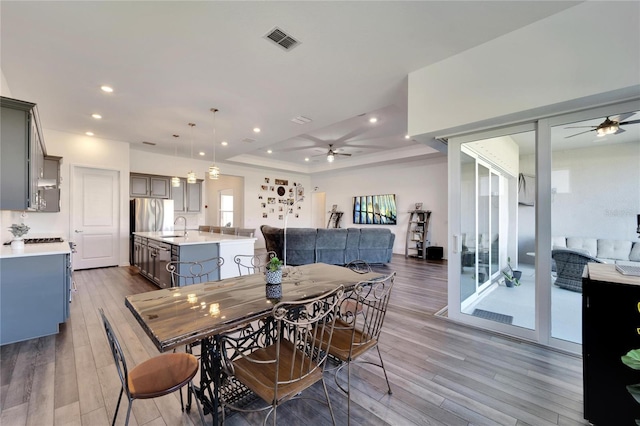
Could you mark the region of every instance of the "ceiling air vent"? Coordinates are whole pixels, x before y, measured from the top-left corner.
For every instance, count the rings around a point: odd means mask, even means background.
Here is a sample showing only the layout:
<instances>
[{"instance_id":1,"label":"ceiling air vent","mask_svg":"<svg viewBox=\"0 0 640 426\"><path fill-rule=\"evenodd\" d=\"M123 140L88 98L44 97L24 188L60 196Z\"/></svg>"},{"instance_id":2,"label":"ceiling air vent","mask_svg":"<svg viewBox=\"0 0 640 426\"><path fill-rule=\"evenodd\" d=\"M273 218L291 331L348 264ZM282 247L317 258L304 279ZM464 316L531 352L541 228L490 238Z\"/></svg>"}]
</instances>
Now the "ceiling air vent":
<instances>
[{"instance_id":1,"label":"ceiling air vent","mask_svg":"<svg viewBox=\"0 0 640 426\"><path fill-rule=\"evenodd\" d=\"M303 116L298 116L293 118L289 121L291 121L297 124L302 125L308 123L312 121L311 119Z\"/></svg>"},{"instance_id":2,"label":"ceiling air vent","mask_svg":"<svg viewBox=\"0 0 640 426\"><path fill-rule=\"evenodd\" d=\"M157 144L152 142L147 141L143 141L142 143L148 145L154 146Z\"/></svg>"},{"instance_id":3,"label":"ceiling air vent","mask_svg":"<svg viewBox=\"0 0 640 426\"><path fill-rule=\"evenodd\" d=\"M301 43L281 29L277 27L274 27L263 37L273 42L285 50L289 51Z\"/></svg>"},{"instance_id":4,"label":"ceiling air vent","mask_svg":"<svg viewBox=\"0 0 640 426\"><path fill-rule=\"evenodd\" d=\"M247 143L252 143L256 141L256 139L249 138L245 138L241 141Z\"/></svg>"}]
</instances>

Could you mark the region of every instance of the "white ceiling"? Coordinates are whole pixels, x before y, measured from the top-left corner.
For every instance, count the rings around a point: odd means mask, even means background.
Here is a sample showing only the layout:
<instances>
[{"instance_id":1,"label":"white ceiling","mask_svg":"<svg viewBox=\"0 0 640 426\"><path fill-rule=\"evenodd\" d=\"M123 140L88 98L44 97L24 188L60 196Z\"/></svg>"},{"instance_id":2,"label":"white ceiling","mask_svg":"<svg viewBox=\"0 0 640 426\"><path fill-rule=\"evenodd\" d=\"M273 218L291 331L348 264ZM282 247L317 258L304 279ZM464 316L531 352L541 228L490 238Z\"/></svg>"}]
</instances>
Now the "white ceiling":
<instances>
[{"instance_id":1,"label":"white ceiling","mask_svg":"<svg viewBox=\"0 0 640 426\"><path fill-rule=\"evenodd\" d=\"M0 64L13 97L37 103L43 128L78 134L93 131L96 137L128 142L134 148L173 155L176 141L171 135L178 134L179 156L189 156L192 139L195 157L201 151L211 160L214 141L212 106L220 110L216 116L216 156L218 161L251 164L270 162L276 167L309 172L416 156L437 155L437 150L404 137L407 127L407 74L486 42L577 4L573 2L505 1L341 2L175 2L133 1L82 2L70 1L0 2L1 57ZM287 52L262 37L276 25L302 43ZM339 156L331 167L324 156L330 144L352 157ZM314 120L301 126L289 120L301 115ZM98 88L105 83L114 87L115 92L107 95ZM191 138L188 122L197 123ZM92 112L102 114L102 121L91 118ZM374 125L367 120L374 115L379 121ZM263 130L258 135L251 130L258 125ZM230 144L225 147L218 145L224 140Z\"/></svg>"}]
</instances>

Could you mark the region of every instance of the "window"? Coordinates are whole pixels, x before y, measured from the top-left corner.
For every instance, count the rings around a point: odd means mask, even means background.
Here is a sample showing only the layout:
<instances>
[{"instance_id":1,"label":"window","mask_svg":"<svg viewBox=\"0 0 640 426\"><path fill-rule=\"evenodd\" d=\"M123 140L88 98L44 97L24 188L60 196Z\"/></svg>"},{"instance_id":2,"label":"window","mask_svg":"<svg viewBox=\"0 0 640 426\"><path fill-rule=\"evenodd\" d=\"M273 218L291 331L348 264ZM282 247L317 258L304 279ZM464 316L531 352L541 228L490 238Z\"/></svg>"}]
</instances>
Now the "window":
<instances>
[{"instance_id":1,"label":"window","mask_svg":"<svg viewBox=\"0 0 640 426\"><path fill-rule=\"evenodd\" d=\"M229 189L219 191L220 197L220 226L227 227L233 227L234 211L234 201L233 190Z\"/></svg>"}]
</instances>

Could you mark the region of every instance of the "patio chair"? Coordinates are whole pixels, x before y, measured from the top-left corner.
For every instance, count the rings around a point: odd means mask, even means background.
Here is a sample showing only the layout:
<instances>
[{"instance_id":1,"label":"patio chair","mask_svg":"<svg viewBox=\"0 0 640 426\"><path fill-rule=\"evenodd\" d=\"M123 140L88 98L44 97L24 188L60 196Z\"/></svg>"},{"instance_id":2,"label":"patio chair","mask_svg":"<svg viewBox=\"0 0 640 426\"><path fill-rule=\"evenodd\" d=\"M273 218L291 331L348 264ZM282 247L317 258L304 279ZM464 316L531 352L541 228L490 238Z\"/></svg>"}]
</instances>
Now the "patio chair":
<instances>
[{"instance_id":1,"label":"patio chair","mask_svg":"<svg viewBox=\"0 0 640 426\"><path fill-rule=\"evenodd\" d=\"M605 263L593 257L576 251L568 250L558 249L552 251L552 258L556 264L557 277L555 283L556 286L575 292L582 292L582 275L585 267L589 262L598 263Z\"/></svg>"}]
</instances>

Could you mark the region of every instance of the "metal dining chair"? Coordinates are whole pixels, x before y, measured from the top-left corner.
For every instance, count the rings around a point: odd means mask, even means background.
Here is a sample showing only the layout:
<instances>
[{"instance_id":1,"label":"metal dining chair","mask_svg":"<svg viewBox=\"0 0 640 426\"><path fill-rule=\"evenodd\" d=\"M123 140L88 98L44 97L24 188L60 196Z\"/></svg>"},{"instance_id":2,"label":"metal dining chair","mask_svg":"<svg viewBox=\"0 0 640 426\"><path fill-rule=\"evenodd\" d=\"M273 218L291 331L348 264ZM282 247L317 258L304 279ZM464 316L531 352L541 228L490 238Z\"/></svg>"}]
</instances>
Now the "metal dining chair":
<instances>
[{"instance_id":1,"label":"metal dining chair","mask_svg":"<svg viewBox=\"0 0 640 426\"><path fill-rule=\"evenodd\" d=\"M372 269L370 265L366 261L362 260L353 260L344 266L354 271L355 272L362 274L370 272L372 272Z\"/></svg>"},{"instance_id":2,"label":"metal dining chair","mask_svg":"<svg viewBox=\"0 0 640 426\"><path fill-rule=\"evenodd\" d=\"M120 392L113 418L112 426L115 424L123 394L127 393L128 407L124 425L128 425L132 408L132 404L135 399L149 399L163 396L174 392L187 385L189 391L195 398L202 424L205 424L203 412L195 392L192 381L198 370L198 361L193 355L186 353L167 353L148 359L129 370L121 347L113 329L102 308L99 309L108 341L122 386ZM181 408L184 412L184 404Z\"/></svg>"},{"instance_id":3,"label":"metal dining chair","mask_svg":"<svg viewBox=\"0 0 640 426\"><path fill-rule=\"evenodd\" d=\"M258 273L265 273L267 265L272 258L276 256L275 252L267 252L266 255L236 255L234 258L234 262L237 264L240 276L246 275L250 275Z\"/></svg>"},{"instance_id":4,"label":"metal dining chair","mask_svg":"<svg viewBox=\"0 0 640 426\"><path fill-rule=\"evenodd\" d=\"M295 398L306 398L322 400L300 393L321 380L333 424L335 420L323 374L324 366L328 356L327 352L319 349L323 342L331 343L336 317L336 310L343 295L344 286L341 286L318 297L294 302L280 302L273 307L271 318L254 323L238 334L223 336L221 340L221 352L223 359L223 369L229 381L233 377L259 396L268 405L254 409L246 409L233 404L221 394L222 420L224 425L226 409L248 412L268 410L263 422L265 426L269 417L273 413L273 424L276 424L278 407L285 402Z\"/></svg>"},{"instance_id":5,"label":"metal dining chair","mask_svg":"<svg viewBox=\"0 0 640 426\"><path fill-rule=\"evenodd\" d=\"M254 237L255 233L255 228L238 228L235 235L249 237Z\"/></svg>"},{"instance_id":6,"label":"metal dining chair","mask_svg":"<svg viewBox=\"0 0 640 426\"><path fill-rule=\"evenodd\" d=\"M212 281L220 280L219 271L224 263L224 259L220 257L213 257L208 259L204 259L199 261L172 261L167 263L166 267L167 271L171 273L172 287L176 287Z\"/></svg>"},{"instance_id":7,"label":"metal dining chair","mask_svg":"<svg viewBox=\"0 0 640 426\"><path fill-rule=\"evenodd\" d=\"M343 299L338 310L339 317L336 321L333 337L330 343L324 341L323 350L328 346L330 355L342 363L335 370L335 381L338 387L348 396L348 424L350 420L350 405L351 363L361 358L361 356L371 349L376 348L379 359L379 363L368 361L359 361L382 368L388 388L388 394L392 393L391 389L378 344L378 340L382 329L396 273L395 271L385 277L373 280L359 282L352 293ZM346 365L347 369L347 388L339 381L338 375Z\"/></svg>"}]
</instances>

